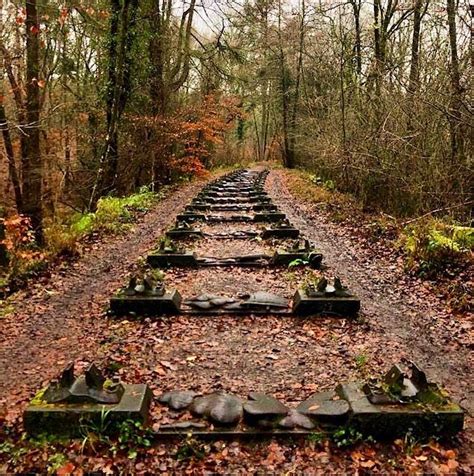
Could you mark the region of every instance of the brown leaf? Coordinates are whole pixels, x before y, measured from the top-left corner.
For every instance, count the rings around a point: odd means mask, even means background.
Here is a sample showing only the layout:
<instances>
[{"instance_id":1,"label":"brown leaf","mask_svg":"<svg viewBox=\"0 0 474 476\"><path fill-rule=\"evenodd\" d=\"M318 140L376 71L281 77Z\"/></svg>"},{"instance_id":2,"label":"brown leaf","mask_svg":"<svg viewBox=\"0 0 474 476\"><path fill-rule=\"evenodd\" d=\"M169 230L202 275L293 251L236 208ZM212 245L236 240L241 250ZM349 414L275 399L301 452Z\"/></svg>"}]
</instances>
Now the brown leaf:
<instances>
[{"instance_id":1,"label":"brown leaf","mask_svg":"<svg viewBox=\"0 0 474 476\"><path fill-rule=\"evenodd\" d=\"M69 475L74 471L75 467L75 466L72 462L68 462L57 470L56 474L59 476L65 476Z\"/></svg>"}]
</instances>

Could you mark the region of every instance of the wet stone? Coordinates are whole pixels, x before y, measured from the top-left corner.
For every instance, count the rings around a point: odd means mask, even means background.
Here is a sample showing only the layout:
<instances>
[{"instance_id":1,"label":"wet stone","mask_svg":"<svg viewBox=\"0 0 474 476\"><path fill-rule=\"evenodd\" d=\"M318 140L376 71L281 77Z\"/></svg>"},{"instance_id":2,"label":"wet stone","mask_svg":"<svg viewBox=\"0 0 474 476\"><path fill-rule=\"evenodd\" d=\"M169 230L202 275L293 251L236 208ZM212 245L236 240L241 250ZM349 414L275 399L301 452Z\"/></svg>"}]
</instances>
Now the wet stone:
<instances>
[{"instance_id":1,"label":"wet stone","mask_svg":"<svg viewBox=\"0 0 474 476\"><path fill-rule=\"evenodd\" d=\"M311 419L292 408L284 419L279 422L279 426L286 429L294 429L299 428L307 430L311 430L315 428L316 425L313 423Z\"/></svg>"},{"instance_id":2,"label":"wet stone","mask_svg":"<svg viewBox=\"0 0 474 476\"><path fill-rule=\"evenodd\" d=\"M206 429L208 425L206 423L200 422L187 421L183 421L172 424L161 425L159 430L165 432L169 431L172 432L179 431L196 429L197 430L202 430Z\"/></svg>"},{"instance_id":3,"label":"wet stone","mask_svg":"<svg viewBox=\"0 0 474 476\"><path fill-rule=\"evenodd\" d=\"M197 398L194 400L190 408L192 414L208 418L216 424L227 425L237 424L243 416L243 408L241 400L237 397L226 394L213 394L208 396Z\"/></svg>"},{"instance_id":4,"label":"wet stone","mask_svg":"<svg viewBox=\"0 0 474 476\"><path fill-rule=\"evenodd\" d=\"M45 433L68 436L80 436L84 429L84 424L97 425L103 423L104 413L107 414L108 422L117 423L132 419L147 423L152 394L148 386L144 384L123 384L117 378L107 381L96 367L92 365L87 369L84 375L74 377L74 367L71 363L62 373L59 379L52 380L47 388L37 393L24 412L23 418L25 429L29 434L36 435Z\"/></svg>"},{"instance_id":5,"label":"wet stone","mask_svg":"<svg viewBox=\"0 0 474 476\"><path fill-rule=\"evenodd\" d=\"M190 406L194 399L198 394L192 391L171 391L165 393L158 398L158 401L163 404L167 404L170 408L177 411L182 410Z\"/></svg>"},{"instance_id":6,"label":"wet stone","mask_svg":"<svg viewBox=\"0 0 474 476\"><path fill-rule=\"evenodd\" d=\"M274 397L261 393L253 392L248 395L249 400L244 405L244 414L246 421L250 424L256 425L261 421L267 422L268 421L274 421L277 419L284 417L288 414L288 408L282 403Z\"/></svg>"},{"instance_id":7,"label":"wet stone","mask_svg":"<svg viewBox=\"0 0 474 476\"><path fill-rule=\"evenodd\" d=\"M263 291L259 291L252 294L241 304L243 308L252 309L267 308L286 309L288 306L288 300L275 294Z\"/></svg>"},{"instance_id":8,"label":"wet stone","mask_svg":"<svg viewBox=\"0 0 474 476\"><path fill-rule=\"evenodd\" d=\"M138 316L142 316L146 315L157 316L164 314L180 314L182 299L180 293L176 290L166 291L163 296L145 295L126 295L123 291L110 299L110 310L116 315L122 315L134 313Z\"/></svg>"},{"instance_id":9,"label":"wet stone","mask_svg":"<svg viewBox=\"0 0 474 476\"><path fill-rule=\"evenodd\" d=\"M286 215L283 213L274 212L271 212L267 213L259 213L255 214L254 219L255 222L277 222L286 218Z\"/></svg>"},{"instance_id":10,"label":"wet stone","mask_svg":"<svg viewBox=\"0 0 474 476\"><path fill-rule=\"evenodd\" d=\"M268 228L264 230L261 235L262 239L277 238L284 239L288 238L291 239L295 239L299 237L300 233L298 229L291 227L284 228Z\"/></svg>"},{"instance_id":11,"label":"wet stone","mask_svg":"<svg viewBox=\"0 0 474 476\"><path fill-rule=\"evenodd\" d=\"M157 251L159 252L152 253L147 256L147 262L151 267L156 268L181 267L197 267L199 263L198 263L196 254L191 252L177 253L164 253Z\"/></svg>"},{"instance_id":12,"label":"wet stone","mask_svg":"<svg viewBox=\"0 0 474 476\"><path fill-rule=\"evenodd\" d=\"M340 397L334 391L329 391L315 394L303 402L299 404L297 408L298 412L304 415L323 423L327 423L338 424L346 420L349 414L350 406L348 402Z\"/></svg>"},{"instance_id":13,"label":"wet stone","mask_svg":"<svg viewBox=\"0 0 474 476\"><path fill-rule=\"evenodd\" d=\"M178 214L176 218L180 221L185 221L191 223L195 221L205 221L206 219L206 215L201 213L186 212L182 214Z\"/></svg>"},{"instance_id":14,"label":"wet stone","mask_svg":"<svg viewBox=\"0 0 474 476\"><path fill-rule=\"evenodd\" d=\"M310 296L304 289L298 289L293 298L293 313L297 315L312 315L327 314L346 317L352 317L356 316L360 309L360 300L355 296L340 297L335 295L316 295Z\"/></svg>"},{"instance_id":15,"label":"wet stone","mask_svg":"<svg viewBox=\"0 0 474 476\"><path fill-rule=\"evenodd\" d=\"M254 204L252 208L254 212L268 212L266 213L273 212L277 212L277 210L278 210L276 205L268 203L264 203L266 204Z\"/></svg>"}]
</instances>

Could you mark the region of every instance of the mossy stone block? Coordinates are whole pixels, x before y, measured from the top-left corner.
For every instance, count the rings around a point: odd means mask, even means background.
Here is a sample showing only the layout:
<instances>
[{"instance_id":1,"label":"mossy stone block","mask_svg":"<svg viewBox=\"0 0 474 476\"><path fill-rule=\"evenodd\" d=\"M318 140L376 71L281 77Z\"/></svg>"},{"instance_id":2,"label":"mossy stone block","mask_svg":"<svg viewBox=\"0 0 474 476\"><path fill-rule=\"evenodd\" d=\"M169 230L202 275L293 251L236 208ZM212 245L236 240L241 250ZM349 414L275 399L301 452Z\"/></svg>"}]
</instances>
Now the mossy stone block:
<instances>
[{"instance_id":1,"label":"mossy stone block","mask_svg":"<svg viewBox=\"0 0 474 476\"><path fill-rule=\"evenodd\" d=\"M279 266L287 266L295 260L299 260L308 261L308 264L311 268L318 269L321 267L322 259L323 258L322 254L314 252L288 252L277 250L272 259L272 264Z\"/></svg>"},{"instance_id":2,"label":"mossy stone block","mask_svg":"<svg viewBox=\"0 0 474 476\"><path fill-rule=\"evenodd\" d=\"M124 384L124 394L118 404L106 404L82 403L78 404L62 403L49 404L41 400L41 392L34 398L24 413L24 428L31 435L38 435L44 433L73 437L82 435L89 429L99 428L108 423L119 423L131 419L147 423L152 394L147 384Z\"/></svg>"},{"instance_id":3,"label":"mossy stone block","mask_svg":"<svg viewBox=\"0 0 474 476\"><path fill-rule=\"evenodd\" d=\"M117 315L123 315L131 313L135 313L140 316L145 315L175 315L180 313L182 298L180 294L177 290L172 290L161 296L156 296L136 295L128 296L124 294L120 294L111 298L110 303L110 308L113 313Z\"/></svg>"},{"instance_id":4,"label":"mossy stone block","mask_svg":"<svg viewBox=\"0 0 474 476\"><path fill-rule=\"evenodd\" d=\"M416 403L376 404L372 404L362 390L362 385L357 383L340 384L336 389L338 395L348 401L351 409L349 425L364 434L380 439L391 439L405 436L408 432L419 437L425 437L441 435L453 435L462 430L464 423L464 412L459 406L453 403L437 406L430 406Z\"/></svg>"},{"instance_id":5,"label":"mossy stone block","mask_svg":"<svg viewBox=\"0 0 474 476\"><path fill-rule=\"evenodd\" d=\"M196 258L196 254L191 252L186 253L152 253L147 256L147 262L151 267L156 268L181 267L198 267L198 262Z\"/></svg>"},{"instance_id":6,"label":"mossy stone block","mask_svg":"<svg viewBox=\"0 0 474 476\"><path fill-rule=\"evenodd\" d=\"M309 297L303 289L298 289L293 298L293 313L299 315L324 314L322 313L339 315L345 317L353 317L360 311L360 300L357 296L341 297L327 296L317 297Z\"/></svg>"}]
</instances>

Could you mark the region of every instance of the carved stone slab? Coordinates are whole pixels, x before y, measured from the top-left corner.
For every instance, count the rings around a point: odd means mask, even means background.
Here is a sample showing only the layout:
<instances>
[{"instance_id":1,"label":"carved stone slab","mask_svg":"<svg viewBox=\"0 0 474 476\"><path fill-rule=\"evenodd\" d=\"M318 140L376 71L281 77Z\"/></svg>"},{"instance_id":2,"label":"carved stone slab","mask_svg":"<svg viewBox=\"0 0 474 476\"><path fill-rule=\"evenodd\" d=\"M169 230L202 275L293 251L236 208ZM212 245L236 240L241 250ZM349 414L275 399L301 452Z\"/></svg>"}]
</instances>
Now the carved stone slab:
<instances>
[{"instance_id":1,"label":"carved stone slab","mask_svg":"<svg viewBox=\"0 0 474 476\"><path fill-rule=\"evenodd\" d=\"M267 228L260 234L263 239L275 238L280 239L295 239L299 237L300 231L295 228L289 227L287 228Z\"/></svg>"},{"instance_id":2,"label":"carved stone slab","mask_svg":"<svg viewBox=\"0 0 474 476\"><path fill-rule=\"evenodd\" d=\"M362 390L363 384L350 383L337 386L336 392L350 404L350 414L349 425L365 434L368 434L381 439L391 439L404 436L409 430L413 433L423 435L453 435L462 430L464 422L464 414L461 408L450 401L445 405L431 406L427 405L423 406L418 403L408 404L393 404L373 405Z\"/></svg>"},{"instance_id":3,"label":"carved stone slab","mask_svg":"<svg viewBox=\"0 0 474 476\"><path fill-rule=\"evenodd\" d=\"M180 293L176 290L166 291L163 296L150 296L136 295L130 296L120 293L110 299L110 310L116 315L124 315L133 313L139 316L159 316L164 314L173 315L180 313L182 299Z\"/></svg>"},{"instance_id":4,"label":"carved stone slab","mask_svg":"<svg viewBox=\"0 0 474 476\"><path fill-rule=\"evenodd\" d=\"M156 268L181 267L196 267L199 265L196 254L191 252L186 252L184 253L152 253L147 256L147 262L151 267Z\"/></svg>"},{"instance_id":5,"label":"carved stone slab","mask_svg":"<svg viewBox=\"0 0 474 476\"><path fill-rule=\"evenodd\" d=\"M146 384L123 384L117 376L111 380L107 380L95 365L91 364L86 370L84 375L74 376L74 363L70 363L62 372L59 378L53 379L47 387L37 393L28 406L24 413L24 425L27 432L33 435L44 433L71 436L80 436L88 425L93 425L97 428L106 427L130 419L147 422L152 393Z\"/></svg>"},{"instance_id":6,"label":"carved stone slab","mask_svg":"<svg viewBox=\"0 0 474 476\"><path fill-rule=\"evenodd\" d=\"M360 300L357 296L340 297L330 296L312 297L308 296L305 290L299 288L296 292L293 298L293 313L297 315L309 315L328 314L346 317L352 317L356 316L360 309Z\"/></svg>"},{"instance_id":7,"label":"carved stone slab","mask_svg":"<svg viewBox=\"0 0 474 476\"><path fill-rule=\"evenodd\" d=\"M255 222L277 222L285 219L286 217L287 216L283 213L275 212L270 212L266 213L259 213L255 214L254 219Z\"/></svg>"},{"instance_id":8,"label":"carved stone slab","mask_svg":"<svg viewBox=\"0 0 474 476\"><path fill-rule=\"evenodd\" d=\"M258 212L277 212L278 209L276 205L269 203L265 203L267 204L256 204L252 206L253 211Z\"/></svg>"},{"instance_id":9,"label":"carved stone slab","mask_svg":"<svg viewBox=\"0 0 474 476\"><path fill-rule=\"evenodd\" d=\"M451 435L462 430L464 417L462 409L447 398L442 404L423 404L421 400L406 403L372 404L364 392L362 383L349 383L336 386L335 390L316 393L293 408L270 395L254 392L249 394L248 399L243 402L243 419L241 399L232 395L216 394L193 398L194 392L168 392L158 399L174 410L176 405L185 412L190 411L199 420L187 421L184 426L182 421L160 428L158 435L164 431L165 435L174 430L178 432L197 429L200 436L209 436L222 437L224 433L207 424L209 420L213 423L229 425L225 430L227 435L233 437L248 435L288 435L305 433L314 429L326 431L343 426L356 429L366 435L370 435L382 439L392 439L405 435L408 431L417 436ZM428 384L435 387L443 394L436 384ZM202 427L203 421L206 426Z\"/></svg>"},{"instance_id":10,"label":"carved stone slab","mask_svg":"<svg viewBox=\"0 0 474 476\"><path fill-rule=\"evenodd\" d=\"M172 229L171 229L166 232L166 236L172 239L195 238L201 238L205 235L199 230L191 228L187 229L183 228L182 229L176 228Z\"/></svg>"}]
</instances>

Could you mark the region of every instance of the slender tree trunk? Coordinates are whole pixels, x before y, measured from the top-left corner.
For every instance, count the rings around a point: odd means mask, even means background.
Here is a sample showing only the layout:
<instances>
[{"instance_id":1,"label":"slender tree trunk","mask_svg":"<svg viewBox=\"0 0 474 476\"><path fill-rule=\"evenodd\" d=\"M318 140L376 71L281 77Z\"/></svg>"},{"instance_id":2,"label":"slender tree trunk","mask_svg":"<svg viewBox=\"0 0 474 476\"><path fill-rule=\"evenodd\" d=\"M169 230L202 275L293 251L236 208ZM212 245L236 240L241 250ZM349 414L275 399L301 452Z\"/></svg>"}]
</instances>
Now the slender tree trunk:
<instances>
[{"instance_id":1,"label":"slender tree trunk","mask_svg":"<svg viewBox=\"0 0 474 476\"><path fill-rule=\"evenodd\" d=\"M22 158L22 181L23 201L22 212L30 218L37 242L41 244L43 240L42 227L42 160L40 150L40 99L38 83L39 77L39 21L37 7L37 0L26 0L26 116L27 124L23 124L23 132L27 134L24 139L24 154Z\"/></svg>"},{"instance_id":2,"label":"slender tree trunk","mask_svg":"<svg viewBox=\"0 0 474 476\"><path fill-rule=\"evenodd\" d=\"M299 103L301 78L303 69L303 58L305 34L305 19L306 13L305 0L302 0L301 7L301 18L299 35L298 54L296 77L295 88L293 96L293 102L290 120L290 135L289 140L290 156L292 157L293 165L294 166L295 157L296 135L296 121Z\"/></svg>"},{"instance_id":3,"label":"slender tree trunk","mask_svg":"<svg viewBox=\"0 0 474 476\"><path fill-rule=\"evenodd\" d=\"M5 226L3 220L3 211L0 207L0 268L5 267L9 264L9 260L7 251L6 246L3 242L5 239L6 235L5 230Z\"/></svg>"},{"instance_id":4,"label":"slender tree trunk","mask_svg":"<svg viewBox=\"0 0 474 476\"><path fill-rule=\"evenodd\" d=\"M450 55L451 59L450 65L451 87L451 95L449 116L451 139L451 151L452 159L455 159L458 155L462 153L463 146L462 141L462 131L460 130L461 122L462 90L461 86L459 62L457 48L456 13L456 0L447 0L448 27L449 29Z\"/></svg>"},{"instance_id":5,"label":"slender tree trunk","mask_svg":"<svg viewBox=\"0 0 474 476\"><path fill-rule=\"evenodd\" d=\"M413 33L411 51L410 72L409 79L408 92L413 95L417 92L419 83L419 64L420 46L421 26L422 18L424 14L422 10L424 0L416 0L414 8Z\"/></svg>"},{"instance_id":6,"label":"slender tree trunk","mask_svg":"<svg viewBox=\"0 0 474 476\"><path fill-rule=\"evenodd\" d=\"M16 207L19 213L22 209L22 195L21 186L15 161L13 145L6 115L4 100L5 96L4 89L4 81L3 74L0 78L0 128L2 135L8 167L8 175L13 187L15 198ZM0 39L3 35L3 0L0 0ZM0 45L0 66L3 68L6 64L4 56L4 50L3 45ZM13 71L7 67L7 76L13 75Z\"/></svg>"},{"instance_id":7,"label":"slender tree trunk","mask_svg":"<svg viewBox=\"0 0 474 476\"><path fill-rule=\"evenodd\" d=\"M111 0L112 15L110 27L109 66L107 96L107 134L103 152L99 162L99 167L89 202L89 208L93 210L99 197L107 190L111 190L115 183L118 165L118 129L119 121L127 103L131 88L130 79L132 59L130 54L133 42L133 32L135 28L138 0L125 0L122 8L120 10L120 0Z\"/></svg>"},{"instance_id":8,"label":"slender tree trunk","mask_svg":"<svg viewBox=\"0 0 474 476\"><path fill-rule=\"evenodd\" d=\"M22 196L21 187L16 167L13 146L7 121L4 104L0 102L0 129L2 134L8 167L8 174L13 186L15 198L16 207L18 211L22 211ZM0 97L2 97L2 93L0 90Z\"/></svg>"},{"instance_id":9,"label":"slender tree trunk","mask_svg":"<svg viewBox=\"0 0 474 476\"><path fill-rule=\"evenodd\" d=\"M360 0L350 0L353 10L354 23L355 29L355 39L354 48L356 60L356 70L359 80L362 73L362 53L361 34L360 11L361 7Z\"/></svg>"},{"instance_id":10,"label":"slender tree trunk","mask_svg":"<svg viewBox=\"0 0 474 476\"><path fill-rule=\"evenodd\" d=\"M294 159L290 145L289 133L290 119L290 106L289 95L290 97L289 72L286 63L285 53L283 46L283 41L281 35L282 31L281 26L282 15L281 0L279 2L278 27L279 56L280 78L280 93L281 105L282 123L283 145L283 161L286 168L294 168Z\"/></svg>"},{"instance_id":11,"label":"slender tree trunk","mask_svg":"<svg viewBox=\"0 0 474 476\"><path fill-rule=\"evenodd\" d=\"M374 41L375 63L375 78L376 96L377 100L380 100L383 65L382 42L382 22L380 18L381 14L380 0L374 0L373 6L374 12Z\"/></svg>"}]
</instances>

